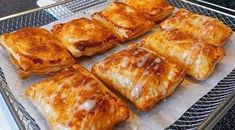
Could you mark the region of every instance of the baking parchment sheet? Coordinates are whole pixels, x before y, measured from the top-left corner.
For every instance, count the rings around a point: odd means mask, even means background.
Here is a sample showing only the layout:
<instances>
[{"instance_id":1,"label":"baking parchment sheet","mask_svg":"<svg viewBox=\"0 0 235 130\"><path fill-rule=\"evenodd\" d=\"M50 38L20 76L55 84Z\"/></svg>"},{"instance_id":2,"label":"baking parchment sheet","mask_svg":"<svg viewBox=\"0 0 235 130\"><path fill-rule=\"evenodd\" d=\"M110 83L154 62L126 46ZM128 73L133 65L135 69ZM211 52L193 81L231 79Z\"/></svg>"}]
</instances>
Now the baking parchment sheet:
<instances>
[{"instance_id":1,"label":"baking parchment sheet","mask_svg":"<svg viewBox=\"0 0 235 130\"><path fill-rule=\"evenodd\" d=\"M203 96L207 93L221 80L232 71L235 67L235 34L233 34L229 41L224 47L226 51L226 55L222 61L218 64L212 74L207 80L203 81L197 81L187 76L184 81L176 90L172 95L165 99L161 101L151 110L147 112L141 112L135 109L135 108L131 103L126 100L124 101L128 102L129 106L132 111L131 116L129 120L115 126L115 129L119 130L150 130L163 129L174 123L183 113L195 103ZM49 126L46 121L42 116L36 109L31 102L24 97L24 93L25 89L33 83L43 79L42 77L34 76L25 80L20 79L16 67L11 63L7 53L3 48L0 48L0 65L4 73L7 82L13 94L16 98L25 108L28 112L35 120L39 126L43 130L48 130ZM89 57L77 59L78 63L83 64L89 71L93 64L101 60L115 52L117 52L125 48L130 43L136 42L140 42L144 37L152 33L155 29L137 39L118 45L114 48L110 50L105 53ZM81 12L76 15L63 19L56 21L45 26L42 27L50 30L54 24L66 22L72 20L76 18L85 17L89 18L92 13L102 10L105 7L98 7Z\"/></svg>"}]
</instances>

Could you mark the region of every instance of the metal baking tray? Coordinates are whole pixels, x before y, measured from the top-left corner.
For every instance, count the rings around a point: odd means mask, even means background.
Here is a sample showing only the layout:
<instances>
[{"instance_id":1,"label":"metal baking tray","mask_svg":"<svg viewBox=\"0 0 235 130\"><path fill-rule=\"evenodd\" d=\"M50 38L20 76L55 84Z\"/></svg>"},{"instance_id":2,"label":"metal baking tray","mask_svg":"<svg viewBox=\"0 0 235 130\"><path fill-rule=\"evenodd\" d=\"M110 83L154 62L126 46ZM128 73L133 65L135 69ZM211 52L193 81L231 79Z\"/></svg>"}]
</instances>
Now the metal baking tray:
<instances>
[{"instance_id":1,"label":"metal baking tray","mask_svg":"<svg viewBox=\"0 0 235 130\"><path fill-rule=\"evenodd\" d=\"M179 119L166 129L208 129L212 128L235 102L235 68L231 73L217 84L212 90L202 97L183 114ZM108 0L56 0L56 3L42 7L30 10L23 12L0 18L0 34L17 30L25 27L34 26L41 26L49 23L72 15L85 10L94 6L97 6L106 2L111 2ZM8 107L20 130L41 130L37 124L34 119L30 116L25 108L19 103L11 92L8 86L1 68L0 69L0 91ZM186 8L191 11L194 12L219 19L229 26L235 31L235 18L232 16L224 13L189 2L182 0L167 0L174 6L180 8Z\"/></svg>"}]
</instances>

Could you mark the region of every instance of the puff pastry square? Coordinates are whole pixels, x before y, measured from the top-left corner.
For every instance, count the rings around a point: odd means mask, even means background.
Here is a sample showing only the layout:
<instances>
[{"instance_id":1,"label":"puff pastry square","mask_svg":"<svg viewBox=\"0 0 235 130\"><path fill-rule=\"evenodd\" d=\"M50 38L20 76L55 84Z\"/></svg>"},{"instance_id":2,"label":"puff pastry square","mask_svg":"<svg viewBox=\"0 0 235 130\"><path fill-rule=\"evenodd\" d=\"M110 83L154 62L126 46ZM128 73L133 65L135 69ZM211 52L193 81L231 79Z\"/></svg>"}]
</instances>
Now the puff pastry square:
<instances>
[{"instance_id":1,"label":"puff pastry square","mask_svg":"<svg viewBox=\"0 0 235 130\"><path fill-rule=\"evenodd\" d=\"M31 86L26 90L25 95L34 103L37 108L47 120L52 130L111 130L113 126L121 121L125 121L129 116L129 111L127 105L123 102L103 85L96 77L79 65L75 65L62 71L56 75L40 82L36 83Z\"/></svg>"},{"instance_id":2,"label":"puff pastry square","mask_svg":"<svg viewBox=\"0 0 235 130\"><path fill-rule=\"evenodd\" d=\"M58 24L53 26L52 32L68 50L72 53L74 57L86 56L90 56L99 53L103 52L110 48L114 46L118 41L114 34L107 28L102 25L96 21L85 18L81 18L62 24Z\"/></svg>"},{"instance_id":3,"label":"puff pastry square","mask_svg":"<svg viewBox=\"0 0 235 130\"><path fill-rule=\"evenodd\" d=\"M217 19L201 15L196 14L184 9L179 9L175 14L174 16L168 19L161 23L160 27L163 29L178 29L180 30L191 34L207 43L217 46L222 46L225 44L232 34L232 29Z\"/></svg>"},{"instance_id":4,"label":"puff pastry square","mask_svg":"<svg viewBox=\"0 0 235 130\"><path fill-rule=\"evenodd\" d=\"M146 50L135 45L132 46L120 52L116 53L102 61L96 64L92 68L92 72L99 78L113 89L119 92L133 103L138 109L142 111L146 111L150 109L160 100L168 96L173 93L176 88L182 81L184 77L184 70L178 65L163 59L156 55L147 51Z\"/></svg>"},{"instance_id":5,"label":"puff pastry square","mask_svg":"<svg viewBox=\"0 0 235 130\"><path fill-rule=\"evenodd\" d=\"M218 47L199 41L198 39L191 35L187 33L177 30L165 30L163 31L155 32L144 40L141 44L141 46L158 53L159 54L181 65L186 69L186 73L198 80L205 80L211 74L214 69L215 65L223 58L225 54L224 50L220 47Z\"/></svg>"},{"instance_id":6,"label":"puff pastry square","mask_svg":"<svg viewBox=\"0 0 235 130\"><path fill-rule=\"evenodd\" d=\"M133 0L125 0L125 3L128 5L133 7L144 14L147 18L156 22L163 20L165 18L171 14L174 9L174 7L170 5L167 1L168 0L137 0L139 1Z\"/></svg>"},{"instance_id":7,"label":"puff pastry square","mask_svg":"<svg viewBox=\"0 0 235 130\"><path fill-rule=\"evenodd\" d=\"M68 51L60 45L59 41L48 31L44 29L40 28L35 28L31 27L33 28L25 28L12 33L3 34L0 38L0 42L4 47L9 54L9 56L12 62L16 65L19 70L19 74L22 78L26 78L32 75L32 74L39 75L52 74L50 73L56 72L62 69L72 65L76 62L75 61Z\"/></svg>"},{"instance_id":8,"label":"puff pastry square","mask_svg":"<svg viewBox=\"0 0 235 130\"><path fill-rule=\"evenodd\" d=\"M115 2L113 3L112 3L108 6L103 11L95 13L92 15L93 19L100 22L101 23L105 26L112 30L121 41L124 41L132 39L137 37L143 34L148 31L154 26L154 22L147 19L140 13L132 7L125 4L126 3Z\"/></svg>"}]
</instances>

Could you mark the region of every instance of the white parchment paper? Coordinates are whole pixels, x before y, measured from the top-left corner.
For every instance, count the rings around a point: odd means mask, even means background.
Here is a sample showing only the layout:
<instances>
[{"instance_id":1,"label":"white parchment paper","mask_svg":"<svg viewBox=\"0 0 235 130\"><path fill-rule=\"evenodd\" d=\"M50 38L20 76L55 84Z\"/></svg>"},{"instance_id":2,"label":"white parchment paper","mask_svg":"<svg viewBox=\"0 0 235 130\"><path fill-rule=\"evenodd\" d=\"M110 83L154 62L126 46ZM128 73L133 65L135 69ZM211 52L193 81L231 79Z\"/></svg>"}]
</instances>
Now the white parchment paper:
<instances>
[{"instance_id":1,"label":"white parchment paper","mask_svg":"<svg viewBox=\"0 0 235 130\"><path fill-rule=\"evenodd\" d=\"M177 89L174 94L160 102L151 110L147 112L140 112L135 109L128 101L128 103L132 111L131 118L127 121L118 125L115 129L126 130L150 130L163 129L174 123L183 113L195 103L203 96L211 90L214 86L234 69L235 65L235 34L233 34L231 38L225 46L226 54L225 58L219 63L210 77L205 81L201 82L194 80L190 77L186 77L184 81ZM35 119L39 126L43 130L48 130L49 127L46 121L42 116L36 109L31 102L25 99L24 94L25 89L33 83L42 79L42 77L35 76L22 81L18 76L18 72L14 65L10 61L7 52L0 47L0 65L5 75L6 80L12 92L15 96L18 101L22 104L31 116ZM87 58L78 59L78 63L82 64L89 70L94 63L101 60L115 52L119 51L126 47L129 43L141 41L144 36L151 34L151 31L143 36L137 39L128 42L121 45L122 46L117 46L113 49L103 54L102 54ZM94 12L96 12L102 9L101 7L94 8L96 9L91 9L71 17L54 22L42 27L50 30L54 24L69 21L76 18L85 17L90 18L90 15Z\"/></svg>"}]
</instances>

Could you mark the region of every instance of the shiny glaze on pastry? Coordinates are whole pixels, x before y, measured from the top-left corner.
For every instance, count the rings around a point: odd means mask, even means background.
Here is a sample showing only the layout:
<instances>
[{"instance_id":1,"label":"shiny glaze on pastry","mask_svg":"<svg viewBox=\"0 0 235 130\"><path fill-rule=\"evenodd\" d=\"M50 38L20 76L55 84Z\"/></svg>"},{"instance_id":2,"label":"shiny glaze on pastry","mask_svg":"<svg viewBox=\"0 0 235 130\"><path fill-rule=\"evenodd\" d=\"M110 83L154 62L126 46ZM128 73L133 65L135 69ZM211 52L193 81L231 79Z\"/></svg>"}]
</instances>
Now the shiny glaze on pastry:
<instances>
[{"instance_id":1,"label":"shiny glaze on pastry","mask_svg":"<svg viewBox=\"0 0 235 130\"><path fill-rule=\"evenodd\" d=\"M36 107L42 114L48 122L52 130L111 130L114 125L119 122L124 121L129 117L129 111L127 106L116 96L110 91L93 75L85 69L79 65L75 65L62 71L56 75L47 79L34 84L27 89L25 95L33 102Z\"/></svg>"},{"instance_id":2,"label":"shiny glaze on pastry","mask_svg":"<svg viewBox=\"0 0 235 130\"><path fill-rule=\"evenodd\" d=\"M48 74L58 71L74 64L75 62L73 58L67 50L61 46L58 40L48 31L44 29L31 27L32 28L25 28L12 33L8 33L1 35L0 42L4 47L9 54L10 58L14 64L18 67L20 75L22 78L26 78L33 74L37 75L41 75Z\"/></svg>"},{"instance_id":3,"label":"shiny glaze on pastry","mask_svg":"<svg viewBox=\"0 0 235 130\"><path fill-rule=\"evenodd\" d=\"M53 26L52 32L61 42L75 57L96 55L95 54L103 52L109 49L115 45L118 41L114 34L107 28L102 25L96 21L85 18L79 18L81 19L76 19L66 23L62 24L58 24Z\"/></svg>"},{"instance_id":4,"label":"shiny glaze on pastry","mask_svg":"<svg viewBox=\"0 0 235 130\"><path fill-rule=\"evenodd\" d=\"M187 33L177 30L165 30L157 32L156 32L149 36L142 42L141 46L158 53L159 54L181 65L186 69L186 73L198 80L203 80L207 79L209 75L213 72L215 66L225 55L225 53L223 49L206 43L199 40L193 36Z\"/></svg>"},{"instance_id":5,"label":"shiny glaze on pastry","mask_svg":"<svg viewBox=\"0 0 235 130\"><path fill-rule=\"evenodd\" d=\"M207 43L217 46L223 46L228 40L232 34L232 29L224 24L220 21L217 19L201 15L196 14L184 9L179 9L174 15L174 16L168 19L161 23L160 27L163 29L178 29L185 32L189 33L197 38L202 40Z\"/></svg>"},{"instance_id":6,"label":"shiny glaze on pastry","mask_svg":"<svg viewBox=\"0 0 235 130\"><path fill-rule=\"evenodd\" d=\"M121 41L124 41L132 39L137 37L145 33L150 30L154 26L154 22L147 19L139 12L132 7L120 2L114 2L107 6L103 11L95 13L92 16L92 18L101 23L105 26L112 30Z\"/></svg>"},{"instance_id":7,"label":"shiny glaze on pastry","mask_svg":"<svg viewBox=\"0 0 235 130\"><path fill-rule=\"evenodd\" d=\"M178 65L161 58L159 56L149 52L146 50L135 45L133 45L120 52L114 54L102 61L96 64L92 68L92 72L99 78L109 86L120 93L132 102L139 110L146 111L152 108L155 104L157 102L173 93L176 88L182 81L184 77L184 70Z\"/></svg>"},{"instance_id":8,"label":"shiny glaze on pastry","mask_svg":"<svg viewBox=\"0 0 235 130\"><path fill-rule=\"evenodd\" d=\"M147 18L156 22L160 21L170 15L174 9L174 7L170 5L167 1L168 0L137 0L139 1L133 0L125 0L125 3L128 5L133 7L144 14Z\"/></svg>"}]
</instances>

